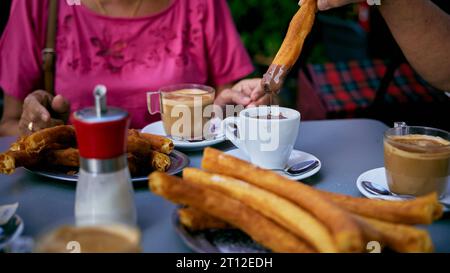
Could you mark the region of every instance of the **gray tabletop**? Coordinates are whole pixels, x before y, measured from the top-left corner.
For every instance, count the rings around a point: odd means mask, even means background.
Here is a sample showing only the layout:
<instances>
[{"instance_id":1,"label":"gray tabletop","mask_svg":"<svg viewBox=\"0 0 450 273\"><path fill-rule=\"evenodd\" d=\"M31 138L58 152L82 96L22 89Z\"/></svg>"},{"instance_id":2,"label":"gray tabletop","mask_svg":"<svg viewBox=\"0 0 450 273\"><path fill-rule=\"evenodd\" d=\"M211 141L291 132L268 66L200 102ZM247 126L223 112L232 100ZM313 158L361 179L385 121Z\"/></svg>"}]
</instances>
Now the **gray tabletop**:
<instances>
[{"instance_id":1,"label":"gray tabletop","mask_svg":"<svg viewBox=\"0 0 450 273\"><path fill-rule=\"evenodd\" d=\"M316 155L322 162L322 168L318 174L304 181L312 186L329 191L361 196L355 185L357 178L361 173L370 169L383 166L382 136L387 127L378 121L368 120L337 120L335 121L323 121L305 122L301 124L299 135L295 148ZM22 217L25 223L24 235L35 236L45 228L66 219L73 217L74 209L75 187L73 183L62 182L39 177L29 173L20 168L13 176L0 176L0 204L19 202L18 214ZM139 218L138 222L143 234L143 247L145 252L191 252L177 235L171 223L171 219L175 206L169 202L149 192L148 187L144 184L135 188L135 200ZM450 252L450 219L448 216L425 228L429 230L436 248L437 252ZM201 152L188 153L192 167L200 167ZM14 138L0 138L0 151L6 150ZM225 143L216 147L223 150L231 149L231 144Z\"/></svg>"}]
</instances>

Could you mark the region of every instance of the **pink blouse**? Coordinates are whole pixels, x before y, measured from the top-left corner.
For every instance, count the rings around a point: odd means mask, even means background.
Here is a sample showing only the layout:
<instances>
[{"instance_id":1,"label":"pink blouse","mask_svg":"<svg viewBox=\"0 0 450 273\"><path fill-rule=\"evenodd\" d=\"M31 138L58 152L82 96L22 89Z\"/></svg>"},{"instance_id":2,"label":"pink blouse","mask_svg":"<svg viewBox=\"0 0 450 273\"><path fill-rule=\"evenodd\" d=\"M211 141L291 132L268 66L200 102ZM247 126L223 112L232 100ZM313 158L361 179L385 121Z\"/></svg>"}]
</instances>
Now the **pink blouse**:
<instances>
[{"instance_id":1,"label":"pink blouse","mask_svg":"<svg viewBox=\"0 0 450 273\"><path fill-rule=\"evenodd\" d=\"M73 111L93 104L92 90L96 84L105 84L108 88L108 104L126 109L132 116L132 128L140 128L159 119L159 116L150 116L147 110L146 92L156 90L165 85L184 83L196 83L216 86L233 82L246 76L253 71L253 67L234 25L226 0L173 0L169 7L154 15L130 19L106 17L93 12L83 5L69 5L70 1L60 0L56 50L57 56L55 89L57 94L61 94L69 100ZM0 85L7 94L22 100L31 92L42 87L41 50L45 47L47 11L48 0L13 0L10 20L0 41Z\"/></svg>"}]
</instances>

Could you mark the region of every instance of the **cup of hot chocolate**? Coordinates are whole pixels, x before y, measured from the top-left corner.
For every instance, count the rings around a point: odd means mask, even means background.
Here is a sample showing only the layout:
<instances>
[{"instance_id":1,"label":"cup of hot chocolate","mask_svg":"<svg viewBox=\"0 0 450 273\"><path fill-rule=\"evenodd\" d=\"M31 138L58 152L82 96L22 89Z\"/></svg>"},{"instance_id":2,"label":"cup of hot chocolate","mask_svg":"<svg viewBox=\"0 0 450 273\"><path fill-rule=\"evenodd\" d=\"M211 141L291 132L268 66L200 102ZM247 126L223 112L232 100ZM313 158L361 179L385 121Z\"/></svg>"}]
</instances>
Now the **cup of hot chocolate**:
<instances>
[{"instance_id":1,"label":"cup of hot chocolate","mask_svg":"<svg viewBox=\"0 0 450 273\"><path fill-rule=\"evenodd\" d=\"M285 168L290 156L297 138L299 129L301 114L297 111L292 109L275 106L262 106L246 109L240 112L238 117L229 117L223 121L223 130L227 138L238 148L249 157L252 163L266 169L281 169Z\"/></svg>"},{"instance_id":2,"label":"cup of hot chocolate","mask_svg":"<svg viewBox=\"0 0 450 273\"><path fill-rule=\"evenodd\" d=\"M450 133L443 130L425 127L411 126L407 126L403 123L397 123L395 128L387 130L384 136L384 157L386 173L389 188L392 193L419 196L434 192L442 197L446 190L450 177Z\"/></svg>"},{"instance_id":3,"label":"cup of hot chocolate","mask_svg":"<svg viewBox=\"0 0 450 273\"><path fill-rule=\"evenodd\" d=\"M215 97L215 92L214 88L207 86L195 84L181 84L161 88L158 92L150 92L147 94L148 106L150 114L160 113L166 135L176 140L200 141L214 136L210 131L210 124L212 109L207 109L208 107L212 108Z\"/></svg>"}]
</instances>

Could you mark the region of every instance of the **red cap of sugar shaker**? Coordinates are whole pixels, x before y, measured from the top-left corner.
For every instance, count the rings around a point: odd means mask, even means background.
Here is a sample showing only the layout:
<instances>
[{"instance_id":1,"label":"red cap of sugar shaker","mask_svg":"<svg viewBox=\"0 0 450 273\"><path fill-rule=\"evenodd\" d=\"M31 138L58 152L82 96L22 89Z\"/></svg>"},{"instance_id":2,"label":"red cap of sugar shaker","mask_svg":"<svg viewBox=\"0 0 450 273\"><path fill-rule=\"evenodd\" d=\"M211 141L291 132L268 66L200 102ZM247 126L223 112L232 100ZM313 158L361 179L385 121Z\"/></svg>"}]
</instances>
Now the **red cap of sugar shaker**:
<instances>
[{"instance_id":1,"label":"red cap of sugar shaker","mask_svg":"<svg viewBox=\"0 0 450 273\"><path fill-rule=\"evenodd\" d=\"M84 108L74 113L71 117L71 121L75 128L79 152L81 157L88 159L98 159L103 160L116 158L126 153L126 149L127 133L129 125L129 113L119 108L107 107L106 102L106 95L107 91L106 87L102 85L97 85L94 90L95 107Z\"/></svg>"}]
</instances>

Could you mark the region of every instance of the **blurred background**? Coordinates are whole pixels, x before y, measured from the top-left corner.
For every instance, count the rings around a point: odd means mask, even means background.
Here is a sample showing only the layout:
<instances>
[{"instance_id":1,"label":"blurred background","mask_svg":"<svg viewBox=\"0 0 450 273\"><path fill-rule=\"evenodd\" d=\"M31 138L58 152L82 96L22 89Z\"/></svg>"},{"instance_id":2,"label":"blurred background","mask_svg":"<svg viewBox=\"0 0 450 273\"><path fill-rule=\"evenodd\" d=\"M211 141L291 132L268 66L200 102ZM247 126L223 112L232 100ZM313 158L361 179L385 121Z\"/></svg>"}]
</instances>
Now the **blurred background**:
<instances>
[{"instance_id":1,"label":"blurred background","mask_svg":"<svg viewBox=\"0 0 450 273\"><path fill-rule=\"evenodd\" d=\"M445 93L434 89L416 74L403 57L389 30L376 8L370 8L367 4L361 3L319 13L313 29L306 43L299 61L291 72L280 95L280 105L300 109L304 120L312 120L342 118L375 118L391 126L394 121L402 120L411 124L432 126L450 130L450 99ZM253 60L256 70L252 76L261 77L270 64L282 42L291 18L298 9L297 0L228 0L235 22L243 41ZM10 0L0 0L1 17L0 22L1 31L7 22ZM434 2L449 13L450 9L450 0L434 0Z\"/></svg>"}]
</instances>

